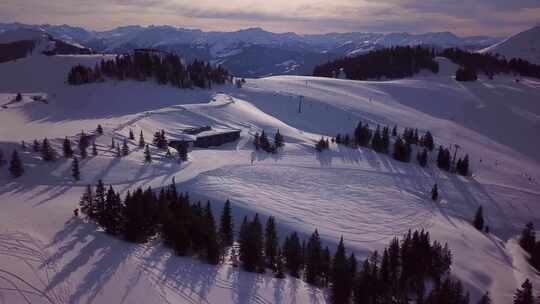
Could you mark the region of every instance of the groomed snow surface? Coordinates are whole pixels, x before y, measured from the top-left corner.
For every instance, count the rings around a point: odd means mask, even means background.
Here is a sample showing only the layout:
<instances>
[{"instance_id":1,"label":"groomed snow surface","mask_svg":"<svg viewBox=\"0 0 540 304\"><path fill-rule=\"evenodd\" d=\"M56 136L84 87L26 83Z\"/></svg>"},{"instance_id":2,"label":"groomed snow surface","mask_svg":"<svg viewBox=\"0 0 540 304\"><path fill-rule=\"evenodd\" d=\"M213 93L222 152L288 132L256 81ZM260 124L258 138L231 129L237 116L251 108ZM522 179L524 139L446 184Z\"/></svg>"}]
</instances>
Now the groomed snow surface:
<instances>
[{"instance_id":1,"label":"groomed snow surface","mask_svg":"<svg viewBox=\"0 0 540 304\"><path fill-rule=\"evenodd\" d=\"M31 149L21 152L27 173L17 180L10 178L4 165L0 173L0 299L6 303L324 303L328 301L325 292L292 278L277 280L269 273L262 275L246 273L228 263L218 267L210 266L195 259L178 257L155 241L144 245L129 244L109 236L73 214L85 186L101 179L123 193L138 186L157 188L169 184L174 176L180 190L189 192L194 199L211 200L215 215L219 214L226 198L233 203L237 227L243 215L275 216L282 235L293 230L308 236L316 227L327 245L334 246L341 235L347 247L363 259L370 251L380 250L395 236L400 236L409 229L428 229L434 239L448 243L454 254L453 273L464 283L473 303L488 290L495 304L510 303L515 289L528 277L540 291L540 277L527 263L516 239L525 222L532 221L540 227L540 143L537 139L540 126L540 81L497 77L493 80L481 79L474 83L458 83L452 77L455 65L440 58L441 74L424 73L412 79L381 82L364 82L304 77L275 77L248 81L242 89L226 86L216 87L211 90L180 90L147 82L109 82L70 87L64 83L68 69L79 62L91 66L102 56L66 56L48 57L36 55L0 66L0 147L8 157L21 142L48 137L58 150L65 135L74 138L82 130L91 131L100 123L106 132L97 139L99 155L81 161L82 181L74 182L71 177L71 161L61 159L53 163L43 163ZM458 156L469 155L474 176L467 178L440 171L434 164L435 153L430 154L429 168L421 168L415 162L401 163L367 149L352 149L332 144L329 151L317 154L312 146L319 137L351 132L360 120L374 124L417 128L422 132L431 130L438 146L459 144ZM217 148L192 150L189 161L180 165L152 146L153 164L143 165L143 154L136 141L130 142L130 155L119 159L110 147L111 136L121 143L131 128L137 136L141 129L148 142L156 130L164 129L169 138L178 137L183 128L202 125L242 129L241 140ZM251 144L252 135L263 130L272 136L278 128L285 137L286 146L277 156L255 151ZM478 232L469 224L479 205L484 206L485 218L491 230L489 235ZM434 183L440 185L440 201L432 202L429 193ZM20 103L11 102L18 91L24 95ZM48 103L33 100L31 96L45 96ZM297 113L302 98L302 113Z\"/></svg>"}]
</instances>

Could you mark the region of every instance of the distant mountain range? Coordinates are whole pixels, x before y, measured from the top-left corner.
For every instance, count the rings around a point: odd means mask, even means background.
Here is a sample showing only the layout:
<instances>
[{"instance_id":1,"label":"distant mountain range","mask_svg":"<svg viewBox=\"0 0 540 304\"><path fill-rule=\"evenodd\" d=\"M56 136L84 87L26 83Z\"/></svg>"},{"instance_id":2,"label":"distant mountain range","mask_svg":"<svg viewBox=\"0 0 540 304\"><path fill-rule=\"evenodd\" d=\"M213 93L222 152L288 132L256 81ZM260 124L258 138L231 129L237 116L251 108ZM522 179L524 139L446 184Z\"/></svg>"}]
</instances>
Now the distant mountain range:
<instances>
[{"instance_id":1,"label":"distant mountain range","mask_svg":"<svg viewBox=\"0 0 540 304\"><path fill-rule=\"evenodd\" d=\"M165 26L125 26L106 31L90 31L83 28L66 25L31 25L16 23L0 24L0 32L7 32L19 29L28 29L39 30L67 43L88 48L100 53L120 53L139 48L155 48L181 54L184 59L189 61L196 58L224 65L237 76L246 77L257 77L275 75L297 75L310 74L315 65L340 57L364 53L379 48L408 45L425 45L437 48L457 47L465 49L476 50L501 42L503 38L482 36L460 37L448 32L440 32L420 34L398 33L364 33L360 32L301 35L294 33L272 33L259 28L252 28L231 32L209 32Z\"/></svg>"}]
</instances>

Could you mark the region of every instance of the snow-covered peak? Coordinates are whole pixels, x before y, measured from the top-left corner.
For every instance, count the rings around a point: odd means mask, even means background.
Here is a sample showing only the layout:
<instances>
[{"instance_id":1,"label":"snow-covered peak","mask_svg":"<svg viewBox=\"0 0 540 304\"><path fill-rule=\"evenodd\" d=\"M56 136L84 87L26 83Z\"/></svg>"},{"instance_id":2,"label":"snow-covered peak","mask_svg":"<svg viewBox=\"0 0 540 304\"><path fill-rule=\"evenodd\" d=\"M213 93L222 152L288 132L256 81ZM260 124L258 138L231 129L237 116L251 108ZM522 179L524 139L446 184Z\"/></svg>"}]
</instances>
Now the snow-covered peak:
<instances>
[{"instance_id":1,"label":"snow-covered peak","mask_svg":"<svg viewBox=\"0 0 540 304\"><path fill-rule=\"evenodd\" d=\"M507 59L520 58L536 64L540 64L540 23L539 25L510 37L503 41L482 50L479 52L488 53L499 54L506 57Z\"/></svg>"}]
</instances>

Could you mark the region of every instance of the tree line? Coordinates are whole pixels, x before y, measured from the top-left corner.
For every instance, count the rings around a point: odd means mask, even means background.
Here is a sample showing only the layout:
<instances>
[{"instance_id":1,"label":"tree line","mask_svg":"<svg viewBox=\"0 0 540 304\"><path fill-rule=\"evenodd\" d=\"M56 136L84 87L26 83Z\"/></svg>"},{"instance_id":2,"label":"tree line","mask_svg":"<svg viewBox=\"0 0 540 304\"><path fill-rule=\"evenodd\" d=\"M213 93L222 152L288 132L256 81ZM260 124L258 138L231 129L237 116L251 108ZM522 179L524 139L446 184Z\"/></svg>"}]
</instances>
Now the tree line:
<instances>
[{"instance_id":1,"label":"tree line","mask_svg":"<svg viewBox=\"0 0 540 304\"><path fill-rule=\"evenodd\" d=\"M498 74L516 74L526 77L540 78L540 66L519 58L507 59L497 54L471 52L455 48L449 48L438 52L433 49L420 46L415 47L403 46L377 50L356 56L342 58L316 66L313 72L313 76L337 78L339 71L343 71L347 79L357 80L378 79L384 78L391 79L410 77L425 69L438 73L439 67L434 58L438 56L447 58L461 66L456 72L456 81L477 81L477 73L482 73L491 78Z\"/></svg>"},{"instance_id":2,"label":"tree line","mask_svg":"<svg viewBox=\"0 0 540 304\"><path fill-rule=\"evenodd\" d=\"M233 262L238 262L245 271L263 273L270 270L277 278L284 278L286 274L302 279L315 286L329 288L332 303L405 303L409 302L463 304L468 303L468 295L459 281L450 277L452 254L447 245L430 240L429 231L409 231L402 239L394 238L380 255L376 250L360 264L353 252L348 254L342 237L333 254L327 246L323 246L317 230L305 241L295 231L280 239L275 218L269 217L264 224L257 213L252 217L245 216L236 238L230 200L226 200L218 221L214 215L211 203L192 202L188 193L179 192L174 183L157 191L138 188L132 192L128 191L124 199L111 186L107 187L100 180L95 187L88 186L82 196L79 205L83 214L103 228L107 233L131 242L143 243L157 236L179 256L197 256L211 264L219 264L229 252ZM428 291L427 285L434 287ZM233 246L236 239L238 246Z\"/></svg>"},{"instance_id":3,"label":"tree line","mask_svg":"<svg viewBox=\"0 0 540 304\"><path fill-rule=\"evenodd\" d=\"M374 51L356 56L346 57L322 64L315 67L313 72L313 76L336 78L337 73L342 70L345 74L346 78L355 80L378 79L384 78L391 79L410 77L424 69L428 69L437 74L439 69L438 63L434 59L436 54L434 50L418 46L417 47L405 46L398 46Z\"/></svg>"},{"instance_id":4,"label":"tree line","mask_svg":"<svg viewBox=\"0 0 540 304\"><path fill-rule=\"evenodd\" d=\"M114 59L102 60L92 68L81 65L77 65L71 68L67 76L67 82L71 85L77 85L104 81L105 77L120 80L133 79L131 80L145 81L148 79L155 79L159 85L169 85L184 89L196 87L210 89L213 84L222 84L232 81L232 77L227 70L220 66L212 66L210 63L196 60L186 65L177 54L152 54L148 52L137 51L132 54L117 55Z\"/></svg>"}]
</instances>

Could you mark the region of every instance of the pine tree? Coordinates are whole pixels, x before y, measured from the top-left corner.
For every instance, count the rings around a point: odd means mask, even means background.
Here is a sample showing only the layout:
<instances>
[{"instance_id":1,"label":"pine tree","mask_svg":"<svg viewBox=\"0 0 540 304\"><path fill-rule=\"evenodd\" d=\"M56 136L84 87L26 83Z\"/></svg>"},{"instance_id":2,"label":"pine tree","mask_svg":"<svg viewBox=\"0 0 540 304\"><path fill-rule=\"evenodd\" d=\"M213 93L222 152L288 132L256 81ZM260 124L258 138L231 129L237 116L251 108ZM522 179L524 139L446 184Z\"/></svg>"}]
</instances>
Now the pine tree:
<instances>
[{"instance_id":1,"label":"pine tree","mask_svg":"<svg viewBox=\"0 0 540 304\"><path fill-rule=\"evenodd\" d=\"M115 149L116 147L117 146L115 142L114 137L112 137L111 140L111 147L110 145L111 149Z\"/></svg>"},{"instance_id":2,"label":"pine tree","mask_svg":"<svg viewBox=\"0 0 540 304\"><path fill-rule=\"evenodd\" d=\"M130 140L134 140L135 139L134 134L132 130L133 129L129 129L129 138Z\"/></svg>"},{"instance_id":3,"label":"pine tree","mask_svg":"<svg viewBox=\"0 0 540 304\"><path fill-rule=\"evenodd\" d=\"M258 132L256 132L254 136L254 146L256 150L259 150L260 148L260 136Z\"/></svg>"},{"instance_id":4,"label":"pine tree","mask_svg":"<svg viewBox=\"0 0 540 304\"><path fill-rule=\"evenodd\" d=\"M348 303L350 298L349 279L350 275L349 270L347 266L347 260L345 252L345 248L343 238L341 238L336 250L334 257L332 261L331 280L331 294L330 294L332 303Z\"/></svg>"},{"instance_id":5,"label":"pine tree","mask_svg":"<svg viewBox=\"0 0 540 304\"><path fill-rule=\"evenodd\" d=\"M188 148L187 144L182 144L177 147L179 162L183 162L188 160Z\"/></svg>"},{"instance_id":6,"label":"pine tree","mask_svg":"<svg viewBox=\"0 0 540 304\"><path fill-rule=\"evenodd\" d=\"M437 184L434 184L434 185L431 192L432 196L432 200L435 201L439 200L438 199L438 188Z\"/></svg>"},{"instance_id":7,"label":"pine tree","mask_svg":"<svg viewBox=\"0 0 540 304\"><path fill-rule=\"evenodd\" d=\"M284 139L282 135L280 133L279 129L278 129L276 134L275 135L274 144L276 148L277 149L278 149L284 146Z\"/></svg>"},{"instance_id":8,"label":"pine tree","mask_svg":"<svg viewBox=\"0 0 540 304\"><path fill-rule=\"evenodd\" d=\"M117 235L121 232L123 219L122 216L123 208L121 199L119 193L118 195L110 185L106 193L105 198L104 213L102 216L102 224L106 232L113 235Z\"/></svg>"},{"instance_id":9,"label":"pine tree","mask_svg":"<svg viewBox=\"0 0 540 304\"><path fill-rule=\"evenodd\" d=\"M79 166L79 162L77 158L78 157L74 157L73 159L72 166L72 175L75 180L78 181L80 180L80 173Z\"/></svg>"},{"instance_id":10,"label":"pine tree","mask_svg":"<svg viewBox=\"0 0 540 304\"><path fill-rule=\"evenodd\" d=\"M430 131L427 131L425 135L423 137L422 143L424 147L425 147L430 151L432 151L434 148L434 140L432 135Z\"/></svg>"},{"instance_id":11,"label":"pine tree","mask_svg":"<svg viewBox=\"0 0 540 304\"><path fill-rule=\"evenodd\" d=\"M525 279L527 280L521 285L521 289L517 289L514 295L514 304L534 304L533 291L532 292L533 287L529 279Z\"/></svg>"},{"instance_id":12,"label":"pine tree","mask_svg":"<svg viewBox=\"0 0 540 304\"><path fill-rule=\"evenodd\" d=\"M9 170L12 176L15 178L22 176L24 173L24 168L21 160L16 150L14 150L12 154L11 159L9 166Z\"/></svg>"},{"instance_id":13,"label":"pine tree","mask_svg":"<svg viewBox=\"0 0 540 304\"><path fill-rule=\"evenodd\" d=\"M479 206L475 215L475 217L473 223L474 227L478 230L483 232L484 226L483 210L482 206Z\"/></svg>"},{"instance_id":14,"label":"pine tree","mask_svg":"<svg viewBox=\"0 0 540 304\"><path fill-rule=\"evenodd\" d=\"M276 270L277 257L279 248L278 239L275 223L274 217L269 217L266 223L264 241L265 239L265 246L264 250L266 261L267 266L274 271Z\"/></svg>"},{"instance_id":15,"label":"pine tree","mask_svg":"<svg viewBox=\"0 0 540 304\"><path fill-rule=\"evenodd\" d=\"M311 236L307 244L305 261L306 265L306 269L305 273L306 281L310 284L316 285L319 281L321 274L321 270L322 250L320 238L317 230L311 235Z\"/></svg>"},{"instance_id":16,"label":"pine tree","mask_svg":"<svg viewBox=\"0 0 540 304\"><path fill-rule=\"evenodd\" d=\"M63 144L63 154L65 158L70 158L72 157L74 153L72 148L71 141L67 138L69 137L65 137Z\"/></svg>"},{"instance_id":17,"label":"pine tree","mask_svg":"<svg viewBox=\"0 0 540 304\"><path fill-rule=\"evenodd\" d=\"M422 151L423 152L418 152L417 157L418 163L421 165L419 166L425 167L427 166L428 154L427 149L424 148Z\"/></svg>"},{"instance_id":18,"label":"pine tree","mask_svg":"<svg viewBox=\"0 0 540 304\"><path fill-rule=\"evenodd\" d=\"M478 304L489 304L493 303L491 301L490 295L489 297L489 292L486 292L480 299L477 303Z\"/></svg>"},{"instance_id":19,"label":"pine tree","mask_svg":"<svg viewBox=\"0 0 540 304\"><path fill-rule=\"evenodd\" d=\"M232 214L230 201L227 199L224 206L220 220L220 225L219 234L222 247L227 247L232 245L234 241L234 231Z\"/></svg>"},{"instance_id":20,"label":"pine tree","mask_svg":"<svg viewBox=\"0 0 540 304\"><path fill-rule=\"evenodd\" d=\"M144 162L147 163L151 163L152 161L152 159L151 154L149 149L149 145L147 144L145 148L144 155Z\"/></svg>"},{"instance_id":21,"label":"pine tree","mask_svg":"<svg viewBox=\"0 0 540 304\"><path fill-rule=\"evenodd\" d=\"M276 260L276 265L275 274L276 278L281 279L285 278L284 269L284 264L283 260L284 258L281 250L278 249L278 252Z\"/></svg>"},{"instance_id":22,"label":"pine tree","mask_svg":"<svg viewBox=\"0 0 540 304\"><path fill-rule=\"evenodd\" d=\"M139 146L140 148L144 148L146 144L142 130L140 131L139 140Z\"/></svg>"},{"instance_id":23,"label":"pine tree","mask_svg":"<svg viewBox=\"0 0 540 304\"><path fill-rule=\"evenodd\" d=\"M210 203L208 201L206 207L204 211L204 217L205 237L206 257L206 261L211 264L215 265L219 263L220 255L221 257L219 242L218 244L218 239L215 222L211 208Z\"/></svg>"},{"instance_id":24,"label":"pine tree","mask_svg":"<svg viewBox=\"0 0 540 304\"><path fill-rule=\"evenodd\" d=\"M382 139L381 143L382 151L383 153L387 153L389 152L390 140L390 132L388 127L384 127L383 130L382 135Z\"/></svg>"},{"instance_id":25,"label":"pine tree","mask_svg":"<svg viewBox=\"0 0 540 304\"><path fill-rule=\"evenodd\" d=\"M48 162L56 160L56 153L50 144L47 138L45 138L42 143L41 150L42 159Z\"/></svg>"},{"instance_id":26,"label":"pine tree","mask_svg":"<svg viewBox=\"0 0 540 304\"><path fill-rule=\"evenodd\" d=\"M41 148L40 147L39 141L36 138L33 143L33 151L35 152L39 152Z\"/></svg>"},{"instance_id":27,"label":"pine tree","mask_svg":"<svg viewBox=\"0 0 540 304\"><path fill-rule=\"evenodd\" d=\"M301 269L303 265L303 260L302 247L297 233L295 232L285 239L283 247L283 252L285 257L286 263L286 268L288 269L290 274L294 277L299 278Z\"/></svg>"},{"instance_id":28,"label":"pine tree","mask_svg":"<svg viewBox=\"0 0 540 304\"><path fill-rule=\"evenodd\" d=\"M456 167L457 171L460 175L467 176L469 173L469 159L467 154L464 158L465 159L460 159Z\"/></svg>"},{"instance_id":29,"label":"pine tree","mask_svg":"<svg viewBox=\"0 0 540 304\"><path fill-rule=\"evenodd\" d=\"M373 136L372 141L372 149L376 151L377 152L383 152L383 148L384 149L382 140L380 126L378 125L376 130Z\"/></svg>"},{"instance_id":30,"label":"pine tree","mask_svg":"<svg viewBox=\"0 0 540 304\"><path fill-rule=\"evenodd\" d=\"M521 234L519 241L520 246L526 251L529 253L532 253L535 246L536 240L535 231L534 226L532 222L528 222L530 223L527 223Z\"/></svg>"},{"instance_id":31,"label":"pine tree","mask_svg":"<svg viewBox=\"0 0 540 304\"><path fill-rule=\"evenodd\" d=\"M105 227L105 225L104 221L106 217L106 190L102 180L99 180L95 188L94 195L94 203L93 201L94 213L95 219L100 226Z\"/></svg>"},{"instance_id":32,"label":"pine tree","mask_svg":"<svg viewBox=\"0 0 540 304\"><path fill-rule=\"evenodd\" d=\"M129 153L129 148L127 144L127 140L124 139L122 147L122 152L121 150L122 156L127 156Z\"/></svg>"},{"instance_id":33,"label":"pine tree","mask_svg":"<svg viewBox=\"0 0 540 304\"><path fill-rule=\"evenodd\" d=\"M104 134L103 133L103 129L101 125L99 123L96 129L96 132L100 135Z\"/></svg>"},{"instance_id":34,"label":"pine tree","mask_svg":"<svg viewBox=\"0 0 540 304\"><path fill-rule=\"evenodd\" d=\"M92 145L92 154L93 156L97 156L98 154L98 152L97 147L95 142L93 142Z\"/></svg>"},{"instance_id":35,"label":"pine tree","mask_svg":"<svg viewBox=\"0 0 540 304\"><path fill-rule=\"evenodd\" d=\"M94 213L95 210L94 205L94 198L92 189L90 185L88 185L79 203L80 208L82 213L89 217L89 218L94 219L95 214Z\"/></svg>"}]
</instances>

